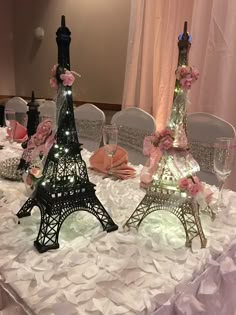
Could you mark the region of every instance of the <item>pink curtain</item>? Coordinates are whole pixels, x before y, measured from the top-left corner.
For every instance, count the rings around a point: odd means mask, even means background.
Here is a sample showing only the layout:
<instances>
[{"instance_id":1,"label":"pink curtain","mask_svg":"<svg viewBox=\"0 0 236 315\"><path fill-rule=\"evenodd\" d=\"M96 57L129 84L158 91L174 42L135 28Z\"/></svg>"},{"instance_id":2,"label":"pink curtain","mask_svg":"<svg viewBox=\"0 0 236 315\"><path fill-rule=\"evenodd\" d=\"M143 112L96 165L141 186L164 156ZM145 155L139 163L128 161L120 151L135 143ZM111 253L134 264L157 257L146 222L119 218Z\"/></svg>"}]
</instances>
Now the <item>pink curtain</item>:
<instances>
[{"instance_id":1,"label":"pink curtain","mask_svg":"<svg viewBox=\"0 0 236 315\"><path fill-rule=\"evenodd\" d=\"M233 108L236 104L236 87L235 83L236 63L236 43L235 39L236 29L236 0L209 0L205 1L195 0L131 0L131 16L124 92L123 99L123 108L134 106L140 107L153 115L157 120L157 129L162 129L166 124L168 120L172 103L175 78L174 72L176 68L178 51L177 46L177 36L182 29L184 21L188 21L188 28L193 37L193 43L190 52L190 64L197 67L200 72L200 78L191 90L189 112L201 111L211 113L228 121L236 127L236 112ZM233 173L228 181L228 187L236 191L236 183L233 179L236 175L236 164Z\"/></svg>"},{"instance_id":2,"label":"pink curtain","mask_svg":"<svg viewBox=\"0 0 236 315\"><path fill-rule=\"evenodd\" d=\"M157 118L157 129L163 128L169 116L173 98L173 92L175 81L175 77L174 73L177 63L178 50L177 49L177 40L178 34L182 31L185 19L190 25L194 0L131 0L131 16L125 81L125 85L123 99L123 108L134 106L140 107L150 113Z\"/></svg>"},{"instance_id":3,"label":"pink curtain","mask_svg":"<svg viewBox=\"0 0 236 315\"><path fill-rule=\"evenodd\" d=\"M191 104L188 111L196 112L201 111L210 113L218 116L228 121L235 127L236 125L236 111L233 106L236 106L236 86L235 82L236 64L236 43L235 39L236 29L236 20L235 16L236 8L236 0L209 0L207 1L195 1L193 11L191 32L193 37L193 45L190 57L190 63L196 66L200 71L200 78L194 87L191 91L190 96ZM234 169L227 182L226 186L236 191L236 164Z\"/></svg>"}]
</instances>

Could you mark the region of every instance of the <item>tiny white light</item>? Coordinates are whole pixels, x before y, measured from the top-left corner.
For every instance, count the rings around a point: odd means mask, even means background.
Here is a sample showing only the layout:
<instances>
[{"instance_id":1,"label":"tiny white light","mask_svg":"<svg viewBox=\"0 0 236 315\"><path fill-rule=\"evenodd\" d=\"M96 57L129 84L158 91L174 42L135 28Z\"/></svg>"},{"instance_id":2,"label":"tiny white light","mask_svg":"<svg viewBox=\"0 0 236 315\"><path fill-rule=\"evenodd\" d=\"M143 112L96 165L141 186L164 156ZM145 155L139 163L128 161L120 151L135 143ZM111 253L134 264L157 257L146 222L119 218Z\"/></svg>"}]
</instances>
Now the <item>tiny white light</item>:
<instances>
[{"instance_id":1,"label":"tiny white light","mask_svg":"<svg viewBox=\"0 0 236 315\"><path fill-rule=\"evenodd\" d=\"M71 177L70 180L70 182L74 182L74 177Z\"/></svg>"},{"instance_id":2,"label":"tiny white light","mask_svg":"<svg viewBox=\"0 0 236 315\"><path fill-rule=\"evenodd\" d=\"M72 93L71 89L70 91L69 89L67 92L68 95L71 95Z\"/></svg>"},{"instance_id":3,"label":"tiny white light","mask_svg":"<svg viewBox=\"0 0 236 315\"><path fill-rule=\"evenodd\" d=\"M69 114L69 111L66 111L66 114Z\"/></svg>"},{"instance_id":4,"label":"tiny white light","mask_svg":"<svg viewBox=\"0 0 236 315\"><path fill-rule=\"evenodd\" d=\"M56 143L55 148L58 148L58 145Z\"/></svg>"},{"instance_id":5,"label":"tiny white light","mask_svg":"<svg viewBox=\"0 0 236 315\"><path fill-rule=\"evenodd\" d=\"M59 154L57 152L54 156L57 158L58 156L59 158Z\"/></svg>"},{"instance_id":6,"label":"tiny white light","mask_svg":"<svg viewBox=\"0 0 236 315\"><path fill-rule=\"evenodd\" d=\"M68 135L70 134L69 131L66 131L65 134Z\"/></svg>"},{"instance_id":7,"label":"tiny white light","mask_svg":"<svg viewBox=\"0 0 236 315\"><path fill-rule=\"evenodd\" d=\"M65 148L65 149L66 154L69 150L68 148Z\"/></svg>"},{"instance_id":8,"label":"tiny white light","mask_svg":"<svg viewBox=\"0 0 236 315\"><path fill-rule=\"evenodd\" d=\"M42 182L42 185L45 186L47 184L44 182Z\"/></svg>"}]
</instances>

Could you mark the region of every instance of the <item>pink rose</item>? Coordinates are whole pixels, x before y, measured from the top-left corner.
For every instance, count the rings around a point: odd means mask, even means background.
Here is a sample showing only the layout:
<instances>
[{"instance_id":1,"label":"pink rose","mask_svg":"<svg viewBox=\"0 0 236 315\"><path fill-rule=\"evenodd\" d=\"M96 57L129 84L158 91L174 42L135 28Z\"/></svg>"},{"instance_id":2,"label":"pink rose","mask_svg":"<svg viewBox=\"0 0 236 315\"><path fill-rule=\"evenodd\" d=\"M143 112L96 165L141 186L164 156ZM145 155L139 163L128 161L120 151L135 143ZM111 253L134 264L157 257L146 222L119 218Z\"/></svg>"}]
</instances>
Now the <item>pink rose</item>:
<instances>
[{"instance_id":1,"label":"pink rose","mask_svg":"<svg viewBox=\"0 0 236 315\"><path fill-rule=\"evenodd\" d=\"M75 79L74 75L69 71L67 70L66 69L65 73L60 75L61 80L63 81L63 85L66 86L72 86Z\"/></svg>"},{"instance_id":2,"label":"pink rose","mask_svg":"<svg viewBox=\"0 0 236 315\"><path fill-rule=\"evenodd\" d=\"M29 174L26 176L25 182L28 186L32 186L33 182L32 176Z\"/></svg>"},{"instance_id":3,"label":"pink rose","mask_svg":"<svg viewBox=\"0 0 236 315\"><path fill-rule=\"evenodd\" d=\"M173 133L171 129L169 128L167 128L165 129L160 132L160 136L163 137L168 136L166 135L172 136Z\"/></svg>"},{"instance_id":4,"label":"pink rose","mask_svg":"<svg viewBox=\"0 0 236 315\"><path fill-rule=\"evenodd\" d=\"M157 147L159 145L160 137L159 133L157 131L156 133L152 135L152 142L153 146Z\"/></svg>"},{"instance_id":5,"label":"pink rose","mask_svg":"<svg viewBox=\"0 0 236 315\"><path fill-rule=\"evenodd\" d=\"M55 77L51 77L53 78L50 78L49 83L51 87L57 89L58 87L57 79Z\"/></svg>"},{"instance_id":6,"label":"pink rose","mask_svg":"<svg viewBox=\"0 0 236 315\"><path fill-rule=\"evenodd\" d=\"M184 190L188 190L189 185L191 185L191 184L188 178L184 177L185 178L181 178L178 182L178 185L180 189L186 191Z\"/></svg>"},{"instance_id":7,"label":"pink rose","mask_svg":"<svg viewBox=\"0 0 236 315\"><path fill-rule=\"evenodd\" d=\"M172 137L171 137L168 135L162 138L161 139L159 143L159 147L161 151L166 151L170 149L170 147L171 149L173 145L173 141Z\"/></svg>"},{"instance_id":8,"label":"pink rose","mask_svg":"<svg viewBox=\"0 0 236 315\"><path fill-rule=\"evenodd\" d=\"M191 89L192 83L192 78L190 74L187 75L187 76L180 80L180 83L182 87L184 90L188 90Z\"/></svg>"},{"instance_id":9,"label":"pink rose","mask_svg":"<svg viewBox=\"0 0 236 315\"><path fill-rule=\"evenodd\" d=\"M37 135L47 136L51 134L52 130L52 120L48 119L46 119L42 121L38 126L36 132Z\"/></svg>"},{"instance_id":10,"label":"pink rose","mask_svg":"<svg viewBox=\"0 0 236 315\"><path fill-rule=\"evenodd\" d=\"M193 179L194 183L201 184L201 183L198 177L197 176L193 176Z\"/></svg>"},{"instance_id":11,"label":"pink rose","mask_svg":"<svg viewBox=\"0 0 236 315\"><path fill-rule=\"evenodd\" d=\"M201 190L201 184L197 183L192 183L190 186L189 184L188 191L190 195L190 196L195 197Z\"/></svg>"},{"instance_id":12,"label":"pink rose","mask_svg":"<svg viewBox=\"0 0 236 315\"><path fill-rule=\"evenodd\" d=\"M32 167L30 170L30 174L31 174L36 178L40 178L42 175L42 170L41 169L36 167Z\"/></svg>"},{"instance_id":13,"label":"pink rose","mask_svg":"<svg viewBox=\"0 0 236 315\"><path fill-rule=\"evenodd\" d=\"M176 71L176 78L179 80L184 77L189 73L189 67L185 66L180 66L182 67L178 67Z\"/></svg>"},{"instance_id":14,"label":"pink rose","mask_svg":"<svg viewBox=\"0 0 236 315\"><path fill-rule=\"evenodd\" d=\"M192 77L194 81L198 80L200 74L198 70L196 69L192 69Z\"/></svg>"},{"instance_id":15,"label":"pink rose","mask_svg":"<svg viewBox=\"0 0 236 315\"><path fill-rule=\"evenodd\" d=\"M55 64L51 70L51 75L52 77L56 77L56 72L58 65L59 64Z\"/></svg>"}]
</instances>

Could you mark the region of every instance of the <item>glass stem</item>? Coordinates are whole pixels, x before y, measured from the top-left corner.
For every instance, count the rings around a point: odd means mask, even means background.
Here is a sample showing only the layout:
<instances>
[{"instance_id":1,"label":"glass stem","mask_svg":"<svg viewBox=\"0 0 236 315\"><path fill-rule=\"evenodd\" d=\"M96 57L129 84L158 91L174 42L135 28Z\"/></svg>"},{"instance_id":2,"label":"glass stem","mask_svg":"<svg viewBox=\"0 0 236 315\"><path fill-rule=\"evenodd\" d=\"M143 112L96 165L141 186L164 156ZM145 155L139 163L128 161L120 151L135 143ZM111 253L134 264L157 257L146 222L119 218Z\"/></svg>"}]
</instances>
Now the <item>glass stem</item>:
<instances>
[{"instance_id":1,"label":"glass stem","mask_svg":"<svg viewBox=\"0 0 236 315\"><path fill-rule=\"evenodd\" d=\"M110 164L109 173L111 174L112 165L112 161L113 155L110 155Z\"/></svg>"},{"instance_id":2,"label":"glass stem","mask_svg":"<svg viewBox=\"0 0 236 315\"><path fill-rule=\"evenodd\" d=\"M222 196L223 198L223 190L225 181L220 180L222 181L220 181L219 190L217 205L219 209L222 205L223 201Z\"/></svg>"}]
</instances>

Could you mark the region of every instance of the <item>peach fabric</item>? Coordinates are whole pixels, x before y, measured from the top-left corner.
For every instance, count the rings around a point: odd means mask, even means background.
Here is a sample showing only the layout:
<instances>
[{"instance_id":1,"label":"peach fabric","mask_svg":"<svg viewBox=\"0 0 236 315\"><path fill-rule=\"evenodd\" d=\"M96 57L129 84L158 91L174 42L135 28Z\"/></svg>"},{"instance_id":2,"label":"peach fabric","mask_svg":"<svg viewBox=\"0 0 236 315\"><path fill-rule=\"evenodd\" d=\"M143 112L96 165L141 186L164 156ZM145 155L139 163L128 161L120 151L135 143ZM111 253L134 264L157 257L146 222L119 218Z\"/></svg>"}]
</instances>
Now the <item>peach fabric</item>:
<instances>
[{"instance_id":1,"label":"peach fabric","mask_svg":"<svg viewBox=\"0 0 236 315\"><path fill-rule=\"evenodd\" d=\"M112 166L110 170L111 161L106 152L104 147L99 148L90 158L89 160L90 164L90 167L95 170L104 174L111 175L120 179L123 179L134 178L136 175L135 169L130 166L126 165L128 164L128 154L126 150L121 147L118 146L116 152L112 158Z\"/></svg>"},{"instance_id":2,"label":"peach fabric","mask_svg":"<svg viewBox=\"0 0 236 315\"><path fill-rule=\"evenodd\" d=\"M164 129L168 120L173 99L173 93L175 82L175 71L177 64L178 53L177 42L178 35L182 31L185 19L191 26L191 20L193 8L194 0L151 0L147 1L143 0L131 0L131 15L125 81L122 108L126 108L134 106L139 107L143 109L157 118L157 129L160 130Z\"/></svg>"},{"instance_id":3,"label":"peach fabric","mask_svg":"<svg viewBox=\"0 0 236 315\"><path fill-rule=\"evenodd\" d=\"M17 121L13 120L11 121L10 122L10 128L12 129L7 129L7 131L8 137L12 137L13 141L20 142L20 143L26 141L28 137L27 134L27 129L19 123ZM12 134L13 132L13 136Z\"/></svg>"}]
</instances>

